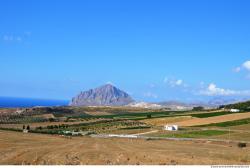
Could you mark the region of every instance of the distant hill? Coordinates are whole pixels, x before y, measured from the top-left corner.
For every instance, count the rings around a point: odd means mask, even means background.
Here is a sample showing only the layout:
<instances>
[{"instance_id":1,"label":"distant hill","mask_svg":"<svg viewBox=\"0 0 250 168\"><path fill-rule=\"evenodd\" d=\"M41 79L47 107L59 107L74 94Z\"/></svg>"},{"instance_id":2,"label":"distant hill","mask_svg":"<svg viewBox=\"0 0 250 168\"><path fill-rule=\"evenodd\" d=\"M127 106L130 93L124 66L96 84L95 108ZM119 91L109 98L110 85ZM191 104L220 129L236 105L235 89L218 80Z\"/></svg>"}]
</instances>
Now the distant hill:
<instances>
[{"instance_id":1,"label":"distant hill","mask_svg":"<svg viewBox=\"0 0 250 168\"><path fill-rule=\"evenodd\" d=\"M130 95L123 91L110 84L107 84L100 87L86 91L82 92L72 99L72 100L69 105L72 106L121 106L126 105L135 101L130 97Z\"/></svg>"},{"instance_id":2,"label":"distant hill","mask_svg":"<svg viewBox=\"0 0 250 168\"><path fill-rule=\"evenodd\" d=\"M234 109L238 109L246 111L250 111L250 101L244 101L246 102L233 103L235 104L222 105L221 108Z\"/></svg>"}]
</instances>

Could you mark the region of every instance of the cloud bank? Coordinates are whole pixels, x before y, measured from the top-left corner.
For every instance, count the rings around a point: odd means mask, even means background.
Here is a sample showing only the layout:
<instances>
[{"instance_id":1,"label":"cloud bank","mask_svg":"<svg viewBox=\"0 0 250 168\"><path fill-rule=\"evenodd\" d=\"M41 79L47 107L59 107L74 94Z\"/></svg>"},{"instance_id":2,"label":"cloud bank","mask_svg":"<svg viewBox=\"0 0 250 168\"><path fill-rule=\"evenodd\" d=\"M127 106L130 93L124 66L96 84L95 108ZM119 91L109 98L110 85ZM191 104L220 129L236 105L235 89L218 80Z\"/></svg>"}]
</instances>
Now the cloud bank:
<instances>
[{"instance_id":1,"label":"cloud bank","mask_svg":"<svg viewBox=\"0 0 250 168\"><path fill-rule=\"evenodd\" d=\"M200 90L199 93L200 95L211 96L250 96L250 90L236 90L220 88L215 85L217 84L212 83L208 85L208 87L203 90Z\"/></svg>"}]
</instances>

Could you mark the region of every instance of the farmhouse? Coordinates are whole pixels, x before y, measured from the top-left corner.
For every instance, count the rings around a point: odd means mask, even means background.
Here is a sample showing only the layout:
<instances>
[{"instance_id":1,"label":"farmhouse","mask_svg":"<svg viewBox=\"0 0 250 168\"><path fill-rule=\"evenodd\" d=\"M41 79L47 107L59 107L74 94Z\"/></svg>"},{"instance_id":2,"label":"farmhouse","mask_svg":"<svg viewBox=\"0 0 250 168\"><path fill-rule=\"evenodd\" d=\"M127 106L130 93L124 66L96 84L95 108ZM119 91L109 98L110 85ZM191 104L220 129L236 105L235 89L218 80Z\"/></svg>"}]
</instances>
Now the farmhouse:
<instances>
[{"instance_id":1,"label":"farmhouse","mask_svg":"<svg viewBox=\"0 0 250 168\"><path fill-rule=\"evenodd\" d=\"M30 130L24 129L23 128L23 133L28 133L29 131Z\"/></svg>"},{"instance_id":2,"label":"farmhouse","mask_svg":"<svg viewBox=\"0 0 250 168\"><path fill-rule=\"evenodd\" d=\"M230 112L240 112L240 110L238 109L230 109Z\"/></svg>"},{"instance_id":3,"label":"farmhouse","mask_svg":"<svg viewBox=\"0 0 250 168\"><path fill-rule=\"evenodd\" d=\"M177 131L178 129L178 125L165 125L164 128L164 130L171 131Z\"/></svg>"}]
</instances>

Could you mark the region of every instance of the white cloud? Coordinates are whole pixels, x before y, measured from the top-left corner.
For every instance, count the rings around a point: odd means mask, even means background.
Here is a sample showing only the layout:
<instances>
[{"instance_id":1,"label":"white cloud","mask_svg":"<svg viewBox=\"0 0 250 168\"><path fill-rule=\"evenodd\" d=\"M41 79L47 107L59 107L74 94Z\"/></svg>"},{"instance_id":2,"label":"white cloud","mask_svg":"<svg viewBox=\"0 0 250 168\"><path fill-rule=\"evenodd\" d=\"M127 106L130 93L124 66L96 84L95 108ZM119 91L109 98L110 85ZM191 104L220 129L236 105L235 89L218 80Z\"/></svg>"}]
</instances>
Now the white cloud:
<instances>
[{"instance_id":1,"label":"white cloud","mask_svg":"<svg viewBox=\"0 0 250 168\"><path fill-rule=\"evenodd\" d=\"M202 89L199 93L200 95L213 96L250 96L250 90L235 90L220 88L215 85L217 84L212 83L210 84L209 84L207 88L203 90Z\"/></svg>"},{"instance_id":2,"label":"white cloud","mask_svg":"<svg viewBox=\"0 0 250 168\"><path fill-rule=\"evenodd\" d=\"M172 87L182 86L186 87L188 85L184 84L184 83L182 79L173 79L165 77L163 82L171 86Z\"/></svg>"},{"instance_id":3,"label":"white cloud","mask_svg":"<svg viewBox=\"0 0 250 168\"><path fill-rule=\"evenodd\" d=\"M248 60L246 61L240 66L233 69L234 72L239 72L244 69L248 71L250 71L250 61Z\"/></svg>"},{"instance_id":4,"label":"white cloud","mask_svg":"<svg viewBox=\"0 0 250 168\"><path fill-rule=\"evenodd\" d=\"M155 94L151 92L147 92L143 94L145 96L143 97L156 98L154 99L158 98L158 95Z\"/></svg>"},{"instance_id":5,"label":"white cloud","mask_svg":"<svg viewBox=\"0 0 250 168\"><path fill-rule=\"evenodd\" d=\"M4 35L3 38L4 41L9 42L21 42L22 41L22 37L18 36L8 35Z\"/></svg>"},{"instance_id":6,"label":"white cloud","mask_svg":"<svg viewBox=\"0 0 250 168\"><path fill-rule=\"evenodd\" d=\"M182 85L183 83L184 82L180 79L178 80L174 83L178 86Z\"/></svg>"},{"instance_id":7,"label":"white cloud","mask_svg":"<svg viewBox=\"0 0 250 168\"><path fill-rule=\"evenodd\" d=\"M243 63L242 66L243 68L249 71L250 71L250 61L247 61Z\"/></svg>"},{"instance_id":8,"label":"white cloud","mask_svg":"<svg viewBox=\"0 0 250 168\"><path fill-rule=\"evenodd\" d=\"M2 40L6 42L20 42L27 39L31 36L31 32L25 32L23 33L16 34L14 33L7 33L2 36Z\"/></svg>"}]
</instances>

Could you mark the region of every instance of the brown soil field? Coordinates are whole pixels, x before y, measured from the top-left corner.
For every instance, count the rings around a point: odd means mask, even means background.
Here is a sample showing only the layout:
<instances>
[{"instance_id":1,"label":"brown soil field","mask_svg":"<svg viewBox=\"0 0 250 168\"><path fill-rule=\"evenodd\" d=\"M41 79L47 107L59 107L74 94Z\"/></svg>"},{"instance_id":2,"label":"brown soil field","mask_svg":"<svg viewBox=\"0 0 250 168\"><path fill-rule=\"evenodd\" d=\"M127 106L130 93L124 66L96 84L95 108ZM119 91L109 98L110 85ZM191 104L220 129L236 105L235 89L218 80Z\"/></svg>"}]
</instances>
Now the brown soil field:
<instances>
[{"instance_id":1,"label":"brown soil field","mask_svg":"<svg viewBox=\"0 0 250 168\"><path fill-rule=\"evenodd\" d=\"M231 131L229 135L229 133L227 134L216 136L210 137L213 138L218 139L231 140L244 141L248 141L249 143L250 139L250 133L248 132L233 132Z\"/></svg>"},{"instance_id":2,"label":"brown soil field","mask_svg":"<svg viewBox=\"0 0 250 168\"><path fill-rule=\"evenodd\" d=\"M250 118L250 112L246 112L248 113L241 113L231 114L220 116L211 117L205 118L194 118L190 120L177 122L173 123L174 124L181 126L189 126L204 125L214 123L218 123L228 121L238 120L248 118Z\"/></svg>"},{"instance_id":3,"label":"brown soil field","mask_svg":"<svg viewBox=\"0 0 250 168\"><path fill-rule=\"evenodd\" d=\"M181 116L179 117L171 117L161 118L149 119L141 120L141 122L143 122L147 124L150 124L156 126L163 126L167 124L178 122L183 121L187 121L193 118L190 116Z\"/></svg>"},{"instance_id":4,"label":"brown soil field","mask_svg":"<svg viewBox=\"0 0 250 168\"><path fill-rule=\"evenodd\" d=\"M174 141L160 140L126 139L111 138L109 139L84 137L74 137L71 139L63 137L48 135L17 133L19 132L0 131L0 165L19 165L23 164L42 165L59 165L64 164L68 165L73 164L96 165L105 165L109 164L122 165L134 165L138 164L143 165L158 165L165 164L170 165L179 164L191 165L196 164L200 165L223 164L250 164L250 147L248 146L242 149L238 148L236 144L227 144L211 142Z\"/></svg>"},{"instance_id":5,"label":"brown soil field","mask_svg":"<svg viewBox=\"0 0 250 168\"><path fill-rule=\"evenodd\" d=\"M55 118L56 117L52 114L42 114L40 115L34 115L31 117L39 117L47 119L51 118Z\"/></svg>"},{"instance_id":6,"label":"brown soil field","mask_svg":"<svg viewBox=\"0 0 250 168\"><path fill-rule=\"evenodd\" d=\"M250 131L250 124L243 124L245 125L232 126L228 127L232 130L241 130Z\"/></svg>"}]
</instances>

